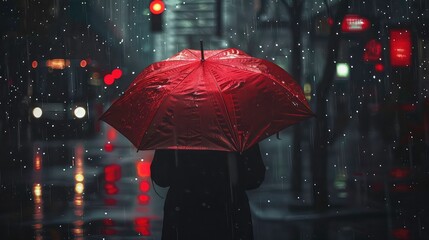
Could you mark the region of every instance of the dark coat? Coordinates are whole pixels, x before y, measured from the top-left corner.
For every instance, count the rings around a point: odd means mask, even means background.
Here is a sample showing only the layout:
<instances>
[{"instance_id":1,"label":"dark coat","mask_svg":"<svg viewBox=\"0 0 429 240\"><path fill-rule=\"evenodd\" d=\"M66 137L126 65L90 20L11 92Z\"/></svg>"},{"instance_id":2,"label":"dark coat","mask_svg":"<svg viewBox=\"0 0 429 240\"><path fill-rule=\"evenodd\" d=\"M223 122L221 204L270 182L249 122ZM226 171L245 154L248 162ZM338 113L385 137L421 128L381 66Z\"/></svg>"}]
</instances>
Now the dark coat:
<instances>
[{"instance_id":1,"label":"dark coat","mask_svg":"<svg viewBox=\"0 0 429 240\"><path fill-rule=\"evenodd\" d=\"M253 230L249 203L245 191L259 187L265 176L265 169L258 144L241 154L216 151L179 150L156 150L151 167L151 176L155 183L162 187L170 187L167 194L164 207L164 214L162 234L162 240L191 240L195 239L214 240L229 240L234 239L253 240ZM228 164L228 154L236 158ZM233 225L235 230L230 231ZM231 237L233 232L235 238Z\"/></svg>"}]
</instances>

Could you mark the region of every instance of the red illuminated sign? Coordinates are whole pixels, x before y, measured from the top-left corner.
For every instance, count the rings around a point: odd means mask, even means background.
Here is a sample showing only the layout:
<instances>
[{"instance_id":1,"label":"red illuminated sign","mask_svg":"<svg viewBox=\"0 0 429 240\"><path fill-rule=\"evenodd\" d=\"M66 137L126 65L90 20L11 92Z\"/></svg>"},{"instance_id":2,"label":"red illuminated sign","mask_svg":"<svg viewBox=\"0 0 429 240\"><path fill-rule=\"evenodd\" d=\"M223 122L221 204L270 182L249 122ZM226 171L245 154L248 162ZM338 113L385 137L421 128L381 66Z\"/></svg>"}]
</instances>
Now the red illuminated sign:
<instances>
[{"instance_id":1,"label":"red illuminated sign","mask_svg":"<svg viewBox=\"0 0 429 240\"><path fill-rule=\"evenodd\" d=\"M380 42L374 39L371 39L365 46L364 51L363 60L367 62L376 61L380 60L381 59L382 51L382 46Z\"/></svg>"},{"instance_id":2,"label":"red illuminated sign","mask_svg":"<svg viewBox=\"0 0 429 240\"><path fill-rule=\"evenodd\" d=\"M406 67L411 65L411 56L412 52L411 45L411 34L409 30L405 29L391 29L390 32L390 61L392 66L397 67Z\"/></svg>"},{"instance_id":3,"label":"red illuminated sign","mask_svg":"<svg viewBox=\"0 0 429 240\"><path fill-rule=\"evenodd\" d=\"M343 20L341 26L342 31L345 32L361 32L365 31L369 28L370 24L369 20L358 15L354 15L350 14L348 15L346 15Z\"/></svg>"}]
</instances>

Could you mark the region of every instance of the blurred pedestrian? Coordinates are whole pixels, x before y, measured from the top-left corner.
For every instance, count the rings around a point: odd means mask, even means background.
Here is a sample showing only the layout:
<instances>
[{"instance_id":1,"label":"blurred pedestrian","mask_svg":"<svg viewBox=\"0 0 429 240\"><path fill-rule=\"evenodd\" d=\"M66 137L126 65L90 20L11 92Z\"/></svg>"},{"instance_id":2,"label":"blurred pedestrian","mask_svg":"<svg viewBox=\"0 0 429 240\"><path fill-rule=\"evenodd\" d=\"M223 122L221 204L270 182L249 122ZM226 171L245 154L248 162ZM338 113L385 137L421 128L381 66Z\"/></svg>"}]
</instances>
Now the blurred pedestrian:
<instances>
[{"instance_id":1,"label":"blurred pedestrian","mask_svg":"<svg viewBox=\"0 0 429 240\"><path fill-rule=\"evenodd\" d=\"M162 240L191 240L195 239L202 240L253 240L252 222L248 198L245 191L258 188L264 180L265 174L265 168L261 155L259 145L255 145L242 153L231 153L219 151L199 150L156 150L151 167L151 176L155 183L162 187L169 187L165 202L162 235ZM228 157L228 154L235 154L235 157Z\"/></svg>"}]
</instances>

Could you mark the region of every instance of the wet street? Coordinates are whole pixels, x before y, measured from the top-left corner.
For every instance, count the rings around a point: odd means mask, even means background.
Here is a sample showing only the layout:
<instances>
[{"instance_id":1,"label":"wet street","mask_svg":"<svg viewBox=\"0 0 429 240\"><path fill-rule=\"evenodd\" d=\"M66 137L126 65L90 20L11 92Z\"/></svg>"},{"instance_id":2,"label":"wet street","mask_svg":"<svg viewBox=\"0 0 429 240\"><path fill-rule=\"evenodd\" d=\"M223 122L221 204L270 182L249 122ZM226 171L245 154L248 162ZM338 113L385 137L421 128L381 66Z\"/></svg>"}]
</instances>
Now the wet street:
<instances>
[{"instance_id":1,"label":"wet street","mask_svg":"<svg viewBox=\"0 0 429 240\"><path fill-rule=\"evenodd\" d=\"M150 179L150 165L153 155L151 151L137 151L119 134L109 126L103 125L101 132L89 139L61 139L46 141L37 140L28 146L23 146L14 153L15 160L11 166L2 166L1 175L1 223L2 239L160 239L162 226L162 210L166 189L154 185ZM402 194L407 189L402 189L389 195L390 199L384 200L368 199L360 204L356 203L357 196L341 199L341 193L333 189L329 209L321 213L312 210L306 188L310 186L304 185L304 194L300 197L294 197L286 184L269 182L270 172L268 168L268 179L259 189L248 192L250 200L254 226L255 238L259 240L268 239L274 240L287 239L331 239L335 240L350 239L429 239L427 229L427 210L423 207L428 196L422 192Z\"/></svg>"},{"instance_id":2,"label":"wet street","mask_svg":"<svg viewBox=\"0 0 429 240\"><path fill-rule=\"evenodd\" d=\"M101 239L106 237L113 239L159 239L162 219L162 198L155 193L150 178L149 167L152 156L151 152L137 152L121 140L117 139L116 132L112 131L105 135L89 140L69 140L35 141L30 147L21 150L24 157L14 170L1 171L2 193L2 207L1 223L3 235L7 239ZM164 195L162 188L157 192Z\"/></svg>"}]
</instances>

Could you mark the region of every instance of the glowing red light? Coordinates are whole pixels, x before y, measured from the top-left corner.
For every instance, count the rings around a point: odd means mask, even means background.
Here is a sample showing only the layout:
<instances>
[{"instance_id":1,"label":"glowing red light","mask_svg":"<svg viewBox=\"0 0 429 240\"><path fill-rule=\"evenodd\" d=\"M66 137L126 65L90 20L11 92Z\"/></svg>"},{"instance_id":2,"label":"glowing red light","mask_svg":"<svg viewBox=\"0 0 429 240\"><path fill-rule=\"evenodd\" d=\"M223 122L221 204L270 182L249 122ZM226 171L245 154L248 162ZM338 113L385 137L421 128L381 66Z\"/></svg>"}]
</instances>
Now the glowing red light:
<instances>
[{"instance_id":1,"label":"glowing red light","mask_svg":"<svg viewBox=\"0 0 429 240\"><path fill-rule=\"evenodd\" d=\"M151 13L157 15L162 13L165 9L165 5L163 1L159 0L155 0L150 3L150 9Z\"/></svg>"},{"instance_id":2,"label":"glowing red light","mask_svg":"<svg viewBox=\"0 0 429 240\"><path fill-rule=\"evenodd\" d=\"M103 219L103 225L106 226L114 226L115 224L113 220L111 219Z\"/></svg>"},{"instance_id":3,"label":"glowing red light","mask_svg":"<svg viewBox=\"0 0 429 240\"><path fill-rule=\"evenodd\" d=\"M102 229L102 233L105 235L109 235L110 236L115 235L117 234L117 230L112 228L105 228L107 229Z\"/></svg>"},{"instance_id":4,"label":"glowing red light","mask_svg":"<svg viewBox=\"0 0 429 240\"><path fill-rule=\"evenodd\" d=\"M121 177L121 166L116 164L112 164L107 166L104 168L105 177L105 181L108 182L113 182L119 180Z\"/></svg>"},{"instance_id":5,"label":"glowing red light","mask_svg":"<svg viewBox=\"0 0 429 240\"><path fill-rule=\"evenodd\" d=\"M118 187L113 183L107 182L109 183L105 183L104 187L106 194L111 195L116 195L119 191Z\"/></svg>"},{"instance_id":6,"label":"glowing red light","mask_svg":"<svg viewBox=\"0 0 429 240\"><path fill-rule=\"evenodd\" d=\"M118 69L114 69L111 74L115 80L116 79L117 79L121 77L122 75L122 70L121 70L117 68Z\"/></svg>"},{"instance_id":7,"label":"glowing red light","mask_svg":"<svg viewBox=\"0 0 429 240\"><path fill-rule=\"evenodd\" d=\"M384 185L381 183L378 182L374 183L371 187L372 191L377 192L381 192L379 191L383 190Z\"/></svg>"},{"instance_id":8,"label":"glowing red light","mask_svg":"<svg viewBox=\"0 0 429 240\"><path fill-rule=\"evenodd\" d=\"M107 85L112 85L114 83L115 79L111 74L106 74L104 77L104 83Z\"/></svg>"},{"instance_id":9,"label":"glowing red light","mask_svg":"<svg viewBox=\"0 0 429 240\"><path fill-rule=\"evenodd\" d=\"M376 63L378 64L375 64L374 68L376 72L383 72L384 70L384 65L380 63Z\"/></svg>"},{"instance_id":10,"label":"glowing red light","mask_svg":"<svg viewBox=\"0 0 429 240\"><path fill-rule=\"evenodd\" d=\"M112 152L114 148L114 145L111 143L109 142L104 145L104 150L107 152Z\"/></svg>"},{"instance_id":11,"label":"glowing red light","mask_svg":"<svg viewBox=\"0 0 429 240\"><path fill-rule=\"evenodd\" d=\"M396 192L402 193L409 192L412 190L412 186L411 185L403 184L397 184L393 186L393 191Z\"/></svg>"},{"instance_id":12,"label":"glowing red light","mask_svg":"<svg viewBox=\"0 0 429 240\"><path fill-rule=\"evenodd\" d=\"M334 21L332 17L328 17L327 21L330 26L332 26L334 23Z\"/></svg>"},{"instance_id":13,"label":"glowing red light","mask_svg":"<svg viewBox=\"0 0 429 240\"><path fill-rule=\"evenodd\" d=\"M370 24L369 20L358 15L354 15L350 14L345 16L341 24L341 28L343 32L361 32L366 30L369 28Z\"/></svg>"},{"instance_id":14,"label":"glowing red light","mask_svg":"<svg viewBox=\"0 0 429 240\"><path fill-rule=\"evenodd\" d=\"M41 170L42 166L42 159L40 154L36 154L34 160L34 169L37 171Z\"/></svg>"},{"instance_id":15,"label":"glowing red light","mask_svg":"<svg viewBox=\"0 0 429 240\"><path fill-rule=\"evenodd\" d=\"M151 235L150 228L150 222L149 218L145 217L140 217L142 218L136 218L134 221L134 226L136 231L144 236L149 236Z\"/></svg>"},{"instance_id":16,"label":"glowing red light","mask_svg":"<svg viewBox=\"0 0 429 240\"><path fill-rule=\"evenodd\" d=\"M398 228L400 229L395 229L392 231L392 235L397 239L404 240L406 240L410 239L410 231L408 229L402 228Z\"/></svg>"},{"instance_id":17,"label":"glowing red light","mask_svg":"<svg viewBox=\"0 0 429 240\"><path fill-rule=\"evenodd\" d=\"M395 29L390 31L390 61L392 66L397 67L406 67L411 65L411 56L412 52L411 45L411 34L409 30L403 29Z\"/></svg>"},{"instance_id":18,"label":"glowing red light","mask_svg":"<svg viewBox=\"0 0 429 240\"><path fill-rule=\"evenodd\" d=\"M118 205L117 204L117 200L112 198L108 198L104 200L105 205L110 206Z\"/></svg>"},{"instance_id":19,"label":"glowing red light","mask_svg":"<svg viewBox=\"0 0 429 240\"><path fill-rule=\"evenodd\" d=\"M143 177L150 177L150 162L140 161L137 164L137 172L138 176Z\"/></svg>"},{"instance_id":20,"label":"glowing red light","mask_svg":"<svg viewBox=\"0 0 429 240\"><path fill-rule=\"evenodd\" d=\"M112 141L116 139L117 135L117 131L113 128L109 128L108 132L107 133L107 139L110 141Z\"/></svg>"},{"instance_id":21,"label":"glowing red light","mask_svg":"<svg viewBox=\"0 0 429 240\"><path fill-rule=\"evenodd\" d=\"M400 106L399 104L399 108L401 111L408 112L412 112L417 110L417 106L414 104L401 104Z\"/></svg>"},{"instance_id":22,"label":"glowing red light","mask_svg":"<svg viewBox=\"0 0 429 240\"><path fill-rule=\"evenodd\" d=\"M149 196L145 194L142 194L138 196L138 200L139 204L145 205L149 203L150 199L150 197Z\"/></svg>"},{"instance_id":23,"label":"glowing red light","mask_svg":"<svg viewBox=\"0 0 429 240\"><path fill-rule=\"evenodd\" d=\"M150 185L148 181L145 180L141 182L139 186L139 189L143 192L148 192L150 189Z\"/></svg>"},{"instance_id":24,"label":"glowing red light","mask_svg":"<svg viewBox=\"0 0 429 240\"><path fill-rule=\"evenodd\" d=\"M32 68L37 68L38 66L38 62L36 61L32 61Z\"/></svg>"},{"instance_id":25,"label":"glowing red light","mask_svg":"<svg viewBox=\"0 0 429 240\"><path fill-rule=\"evenodd\" d=\"M363 58L365 62L373 61L377 61L381 59L382 51L382 46L380 42L374 39L372 39L365 45Z\"/></svg>"},{"instance_id":26,"label":"glowing red light","mask_svg":"<svg viewBox=\"0 0 429 240\"><path fill-rule=\"evenodd\" d=\"M81 60L80 62L80 66L83 68L87 66L87 61L85 60Z\"/></svg>"},{"instance_id":27,"label":"glowing red light","mask_svg":"<svg viewBox=\"0 0 429 240\"><path fill-rule=\"evenodd\" d=\"M394 178L404 178L408 176L409 176L410 172L410 170L406 168L394 168L396 169L392 169L390 173Z\"/></svg>"}]
</instances>

